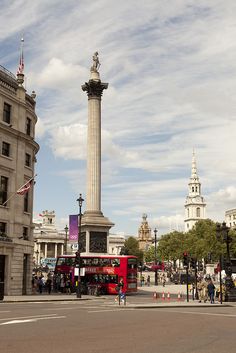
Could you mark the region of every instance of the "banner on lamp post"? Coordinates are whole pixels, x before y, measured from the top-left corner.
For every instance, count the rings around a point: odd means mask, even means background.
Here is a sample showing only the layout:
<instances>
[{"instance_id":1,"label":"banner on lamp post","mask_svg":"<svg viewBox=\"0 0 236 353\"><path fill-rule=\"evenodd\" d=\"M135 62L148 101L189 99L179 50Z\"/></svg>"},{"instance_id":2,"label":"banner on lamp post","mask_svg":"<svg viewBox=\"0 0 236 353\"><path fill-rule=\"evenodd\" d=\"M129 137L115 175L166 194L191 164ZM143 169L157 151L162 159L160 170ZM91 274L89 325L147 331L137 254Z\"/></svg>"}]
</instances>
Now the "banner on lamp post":
<instances>
[{"instance_id":1,"label":"banner on lamp post","mask_svg":"<svg viewBox=\"0 0 236 353\"><path fill-rule=\"evenodd\" d=\"M74 240L78 241L78 215L69 215L69 240L72 241L76 241Z\"/></svg>"}]
</instances>

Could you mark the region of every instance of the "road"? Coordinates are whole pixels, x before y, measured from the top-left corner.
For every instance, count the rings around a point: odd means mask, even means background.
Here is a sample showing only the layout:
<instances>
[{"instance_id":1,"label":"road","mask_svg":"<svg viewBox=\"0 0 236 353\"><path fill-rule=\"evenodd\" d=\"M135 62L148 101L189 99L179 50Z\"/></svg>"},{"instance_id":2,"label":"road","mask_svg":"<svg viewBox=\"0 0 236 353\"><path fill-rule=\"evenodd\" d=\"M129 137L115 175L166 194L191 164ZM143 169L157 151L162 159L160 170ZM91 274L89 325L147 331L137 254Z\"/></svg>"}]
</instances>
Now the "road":
<instances>
[{"instance_id":1,"label":"road","mask_svg":"<svg viewBox=\"0 0 236 353\"><path fill-rule=\"evenodd\" d=\"M2 353L76 353L165 353L236 353L235 342L236 307L184 308L150 308L136 309L128 306L120 307L114 303L114 297L108 297L81 301L18 303L0 303L0 347ZM140 296L128 297L128 302L140 302ZM142 299L149 300L145 295Z\"/></svg>"}]
</instances>

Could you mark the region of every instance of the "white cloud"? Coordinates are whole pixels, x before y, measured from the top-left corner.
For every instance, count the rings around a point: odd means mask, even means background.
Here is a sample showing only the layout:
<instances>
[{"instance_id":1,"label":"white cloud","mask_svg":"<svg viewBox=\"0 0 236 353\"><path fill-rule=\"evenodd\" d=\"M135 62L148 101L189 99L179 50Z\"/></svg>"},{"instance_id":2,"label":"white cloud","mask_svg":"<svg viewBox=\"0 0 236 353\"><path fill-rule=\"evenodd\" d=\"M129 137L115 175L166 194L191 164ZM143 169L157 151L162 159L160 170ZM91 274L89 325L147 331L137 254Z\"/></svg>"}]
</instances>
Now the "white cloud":
<instances>
[{"instance_id":1,"label":"white cloud","mask_svg":"<svg viewBox=\"0 0 236 353\"><path fill-rule=\"evenodd\" d=\"M157 220L164 231L169 229L168 222L180 222L190 174L192 148L196 147L198 169L204 195L208 202L207 214L215 218L223 215L226 207L236 206L234 192L236 165L234 161L236 121L236 80L236 52L235 39L236 2L229 0L226 5L220 0L199 1L175 0L167 2L156 0L137 3L133 0L116 3L106 0L98 0L94 3L72 0L65 3L58 0L50 1L24 1L24 10L19 12L23 1L3 2L1 13L2 28L0 34L3 62L9 69L17 67L16 43L20 32L25 30L25 64L28 86L37 92L37 112L40 117L36 131L41 144L50 147L54 155L57 175L68 180L74 192L85 188L86 168L87 95L81 89L81 85L89 79L89 71L93 51L99 50L101 65L100 73L102 81L109 82L108 90L104 91L102 99L102 180L103 186L102 205L117 224L118 230L138 228L142 212L150 213L150 222ZM15 36L10 51L6 44ZM59 209L60 217L67 211ZM70 204L62 206L69 210ZM52 192L48 184L48 193ZM40 159L37 166L40 170Z\"/></svg>"}]
</instances>

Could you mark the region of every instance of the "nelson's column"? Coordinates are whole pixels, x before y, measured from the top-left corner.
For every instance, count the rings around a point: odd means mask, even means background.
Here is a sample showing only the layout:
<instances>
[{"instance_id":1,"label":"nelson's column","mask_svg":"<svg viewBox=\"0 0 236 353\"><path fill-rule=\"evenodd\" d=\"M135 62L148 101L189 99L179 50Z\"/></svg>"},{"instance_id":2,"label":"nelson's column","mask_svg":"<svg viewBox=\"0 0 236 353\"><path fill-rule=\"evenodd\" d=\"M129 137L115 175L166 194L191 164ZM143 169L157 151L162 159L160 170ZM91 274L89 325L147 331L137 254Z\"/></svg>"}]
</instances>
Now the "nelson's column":
<instances>
[{"instance_id":1,"label":"nelson's column","mask_svg":"<svg viewBox=\"0 0 236 353\"><path fill-rule=\"evenodd\" d=\"M82 90L87 92L88 98L88 119L87 142L87 176L86 199L86 209L82 218L82 231L80 240L81 244L81 251L88 253L108 253L108 240L109 230L114 224L107 218L103 214L101 210L101 98L104 89L107 89L108 83L101 82L99 72L100 64L97 51L93 56L93 64L90 70L90 77L89 81L82 85Z\"/></svg>"}]
</instances>

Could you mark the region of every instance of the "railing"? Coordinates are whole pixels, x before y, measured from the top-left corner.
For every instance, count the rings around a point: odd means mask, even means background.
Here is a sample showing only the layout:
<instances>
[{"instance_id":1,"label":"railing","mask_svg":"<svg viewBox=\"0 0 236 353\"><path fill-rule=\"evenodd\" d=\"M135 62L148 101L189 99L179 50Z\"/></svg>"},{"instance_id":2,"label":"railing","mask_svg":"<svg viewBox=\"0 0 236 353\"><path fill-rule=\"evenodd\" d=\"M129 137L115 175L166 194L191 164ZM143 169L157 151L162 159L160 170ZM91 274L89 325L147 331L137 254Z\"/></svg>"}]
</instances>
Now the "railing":
<instances>
[{"instance_id":1,"label":"railing","mask_svg":"<svg viewBox=\"0 0 236 353\"><path fill-rule=\"evenodd\" d=\"M15 75L1 65L0 66L0 71L4 72L5 74L9 76L13 79L16 80L16 79Z\"/></svg>"}]
</instances>

